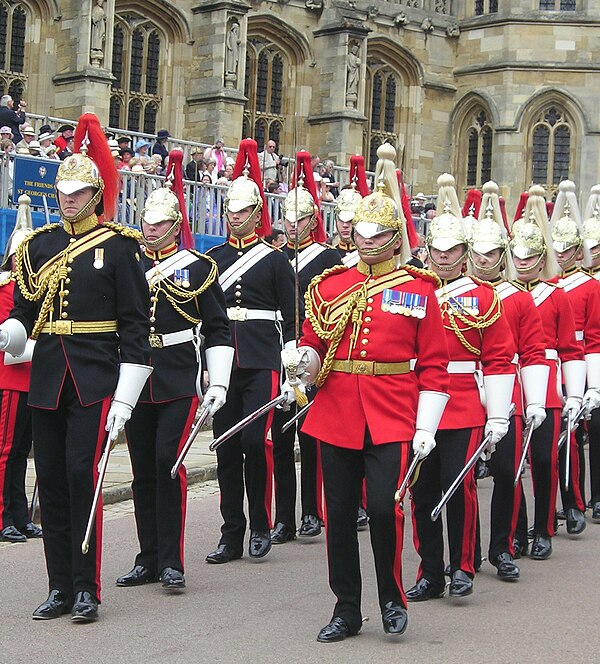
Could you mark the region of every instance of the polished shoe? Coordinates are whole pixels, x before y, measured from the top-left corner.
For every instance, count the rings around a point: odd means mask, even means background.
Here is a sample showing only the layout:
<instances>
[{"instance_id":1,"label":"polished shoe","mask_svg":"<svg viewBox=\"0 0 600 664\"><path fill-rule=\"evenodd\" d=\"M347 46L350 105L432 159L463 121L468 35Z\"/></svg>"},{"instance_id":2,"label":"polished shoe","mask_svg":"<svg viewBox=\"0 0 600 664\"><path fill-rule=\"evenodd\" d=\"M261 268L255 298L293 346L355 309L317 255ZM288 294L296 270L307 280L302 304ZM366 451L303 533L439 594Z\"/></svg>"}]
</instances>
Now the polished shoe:
<instances>
[{"instance_id":1,"label":"polished shoe","mask_svg":"<svg viewBox=\"0 0 600 664\"><path fill-rule=\"evenodd\" d=\"M515 565L513 557L507 552L503 552L496 557L491 563L497 568L497 575L501 580L508 581L515 581L519 579L520 575L519 567Z\"/></svg>"},{"instance_id":2,"label":"polished shoe","mask_svg":"<svg viewBox=\"0 0 600 664\"><path fill-rule=\"evenodd\" d=\"M385 604L385 609L382 614L383 629L386 634L396 635L400 635L404 633L407 627L408 621L408 617L407 610L403 607L393 602L389 602Z\"/></svg>"},{"instance_id":3,"label":"polished shoe","mask_svg":"<svg viewBox=\"0 0 600 664\"><path fill-rule=\"evenodd\" d=\"M545 560L549 558L552 552L552 542L550 538L540 534L535 534L529 557L535 560Z\"/></svg>"},{"instance_id":4,"label":"polished shoe","mask_svg":"<svg viewBox=\"0 0 600 664\"><path fill-rule=\"evenodd\" d=\"M240 559L242 556L242 552L234 550L230 545L224 544L219 544L216 550L208 554L205 559L207 563L216 564L221 564L231 562L229 561Z\"/></svg>"},{"instance_id":5,"label":"polished shoe","mask_svg":"<svg viewBox=\"0 0 600 664\"><path fill-rule=\"evenodd\" d=\"M462 598L472 594L473 590L473 581L465 572L459 569L453 572L449 589L449 596L453 598Z\"/></svg>"},{"instance_id":6,"label":"polished shoe","mask_svg":"<svg viewBox=\"0 0 600 664\"><path fill-rule=\"evenodd\" d=\"M117 578L116 585L122 587L130 587L142 585L157 581L156 573L148 568L141 565L135 565L133 569L128 573Z\"/></svg>"},{"instance_id":7,"label":"polished shoe","mask_svg":"<svg viewBox=\"0 0 600 664\"><path fill-rule=\"evenodd\" d=\"M184 589L186 585L184 576L182 572L173 568L167 567L162 570L159 579L162 583L162 587L169 590L177 590Z\"/></svg>"},{"instance_id":8,"label":"polished shoe","mask_svg":"<svg viewBox=\"0 0 600 664\"><path fill-rule=\"evenodd\" d=\"M271 549L272 544L271 541L270 533L268 532L251 531L250 536L248 552L251 557L256 558L261 558L267 555Z\"/></svg>"},{"instance_id":9,"label":"polished shoe","mask_svg":"<svg viewBox=\"0 0 600 664\"><path fill-rule=\"evenodd\" d=\"M595 502L592 506L592 514L591 518L594 523L600 523L600 502Z\"/></svg>"},{"instance_id":10,"label":"polished shoe","mask_svg":"<svg viewBox=\"0 0 600 664\"><path fill-rule=\"evenodd\" d=\"M302 522L298 532L298 537L313 537L318 536L321 532L321 525L319 520L317 516L311 515L306 515L302 517Z\"/></svg>"},{"instance_id":11,"label":"polished shoe","mask_svg":"<svg viewBox=\"0 0 600 664\"><path fill-rule=\"evenodd\" d=\"M425 578L421 578L415 585L406 592L407 601L415 602L426 601L432 599L442 598L446 590L444 586L436 586Z\"/></svg>"},{"instance_id":12,"label":"polished shoe","mask_svg":"<svg viewBox=\"0 0 600 664\"><path fill-rule=\"evenodd\" d=\"M46 601L44 602L33 612L32 617L35 620L51 620L59 617L70 611L73 603L66 593L58 590L51 590Z\"/></svg>"},{"instance_id":13,"label":"polished shoe","mask_svg":"<svg viewBox=\"0 0 600 664\"><path fill-rule=\"evenodd\" d=\"M43 535L42 528L32 522L28 522L24 527L17 528L27 539L34 538L42 538Z\"/></svg>"},{"instance_id":14,"label":"polished shoe","mask_svg":"<svg viewBox=\"0 0 600 664\"><path fill-rule=\"evenodd\" d=\"M8 526L0 531L0 541L13 542L11 543L23 542L27 542L27 537L19 531L16 527L12 526Z\"/></svg>"},{"instance_id":15,"label":"polished shoe","mask_svg":"<svg viewBox=\"0 0 600 664\"><path fill-rule=\"evenodd\" d=\"M528 541L524 543L519 540L515 538L513 541L513 548L514 552L513 559L516 560L527 555L529 548L529 543Z\"/></svg>"},{"instance_id":16,"label":"polished shoe","mask_svg":"<svg viewBox=\"0 0 600 664\"><path fill-rule=\"evenodd\" d=\"M71 613L72 616L71 621L79 623L86 623L95 621L98 617L98 602L95 596L87 591L77 592Z\"/></svg>"},{"instance_id":17,"label":"polished shoe","mask_svg":"<svg viewBox=\"0 0 600 664\"><path fill-rule=\"evenodd\" d=\"M566 511L566 525L567 533L571 535L579 535L586 529L586 523L584 513L576 508L571 508Z\"/></svg>"},{"instance_id":18,"label":"polished shoe","mask_svg":"<svg viewBox=\"0 0 600 664\"><path fill-rule=\"evenodd\" d=\"M359 506L356 525L357 531L361 531L365 530L368 526L369 518L364 508L360 507Z\"/></svg>"},{"instance_id":19,"label":"polished shoe","mask_svg":"<svg viewBox=\"0 0 600 664\"><path fill-rule=\"evenodd\" d=\"M275 545L279 544L283 544L287 542L292 541L296 539L296 535L295 530L291 528L282 522L278 522L275 526L270 535L271 543Z\"/></svg>"},{"instance_id":20,"label":"polished shoe","mask_svg":"<svg viewBox=\"0 0 600 664\"><path fill-rule=\"evenodd\" d=\"M334 617L329 624L322 628L317 637L317 641L326 643L329 642L334 642L343 640L348 637L356 635L359 631L351 631L347 623L341 617Z\"/></svg>"},{"instance_id":21,"label":"polished shoe","mask_svg":"<svg viewBox=\"0 0 600 664\"><path fill-rule=\"evenodd\" d=\"M565 510L561 509L562 510L557 510L555 514L556 519L561 520L565 520L566 518Z\"/></svg>"},{"instance_id":22,"label":"polished shoe","mask_svg":"<svg viewBox=\"0 0 600 664\"><path fill-rule=\"evenodd\" d=\"M530 540L534 539L535 535L534 530L534 526L532 526L528 528L527 532L527 536L529 540Z\"/></svg>"}]
</instances>

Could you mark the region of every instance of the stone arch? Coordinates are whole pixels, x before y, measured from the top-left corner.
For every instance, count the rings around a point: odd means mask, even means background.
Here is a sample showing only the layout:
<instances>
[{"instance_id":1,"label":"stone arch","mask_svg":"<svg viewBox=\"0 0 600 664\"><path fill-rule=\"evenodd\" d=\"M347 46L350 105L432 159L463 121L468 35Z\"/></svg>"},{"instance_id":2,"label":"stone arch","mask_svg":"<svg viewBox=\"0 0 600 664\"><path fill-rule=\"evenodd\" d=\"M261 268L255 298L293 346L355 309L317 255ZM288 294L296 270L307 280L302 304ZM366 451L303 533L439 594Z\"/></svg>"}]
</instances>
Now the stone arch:
<instances>
[{"instance_id":1,"label":"stone arch","mask_svg":"<svg viewBox=\"0 0 600 664\"><path fill-rule=\"evenodd\" d=\"M572 118L578 135L581 136L590 132L584 109L578 99L571 93L555 88L546 87L538 90L530 96L528 100L524 102L518 110L515 116L514 129L526 134L533 119L541 110L543 106L554 103L563 107Z\"/></svg>"},{"instance_id":2,"label":"stone arch","mask_svg":"<svg viewBox=\"0 0 600 664\"><path fill-rule=\"evenodd\" d=\"M315 57L310 45L305 36L287 23L271 14L259 14L248 17L248 25L247 30L248 38L255 37L261 38L272 43L283 51L293 70L304 62L315 63Z\"/></svg>"},{"instance_id":3,"label":"stone arch","mask_svg":"<svg viewBox=\"0 0 600 664\"><path fill-rule=\"evenodd\" d=\"M396 42L386 37L379 36L377 37L369 38L367 42L367 58L378 58L387 64L399 74L405 86L422 86L424 81L424 71L420 62L406 49L401 46Z\"/></svg>"},{"instance_id":4,"label":"stone arch","mask_svg":"<svg viewBox=\"0 0 600 664\"><path fill-rule=\"evenodd\" d=\"M172 3L165 0L146 0L142 3L136 0L116 0L115 7L115 14L125 14L130 13L149 20L163 31L169 43L183 42L189 44L193 43L191 27L186 15Z\"/></svg>"}]
</instances>

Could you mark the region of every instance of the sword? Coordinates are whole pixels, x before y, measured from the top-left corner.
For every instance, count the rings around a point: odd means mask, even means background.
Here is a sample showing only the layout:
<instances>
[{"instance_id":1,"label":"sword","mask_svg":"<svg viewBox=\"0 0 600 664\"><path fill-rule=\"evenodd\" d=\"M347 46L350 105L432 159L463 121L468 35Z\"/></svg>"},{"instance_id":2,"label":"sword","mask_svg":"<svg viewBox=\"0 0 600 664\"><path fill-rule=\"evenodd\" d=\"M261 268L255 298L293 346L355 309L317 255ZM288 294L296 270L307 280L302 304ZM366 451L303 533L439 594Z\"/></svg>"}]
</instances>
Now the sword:
<instances>
[{"instance_id":1,"label":"sword","mask_svg":"<svg viewBox=\"0 0 600 664\"><path fill-rule=\"evenodd\" d=\"M565 438L566 446L565 468L564 485L564 490L568 491L569 487L570 475L570 451L571 453L570 444L571 436L573 429L573 422L570 410L567 415L566 440Z\"/></svg>"},{"instance_id":2,"label":"sword","mask_svg":"<svg viewBox=\"0 0 600 664\"><path fill-rule=\"evenodd\" d=\"M37 477L34 484L33 492L30 509L30 513L29 517L31 522L33 522L36 514L37 508L39 489Z\"/></svg>"},{"instance_id":3,"label":"sword","mask_svg":"<svg viewBox=\"0 0 600 664\"><path fill-rule=\"evenodd\" d=\"M176 462L171 470L171 478L175 479L184 460L195 439L203 426L210 416L210 408L202 408L198 419L196 423L193 427L184 445Z\"/></svg>"},{"instance_id":4,"label":"sword","mask_svg":"<svg viewBox=\"0 0 600 664\"><path fill-rule=\"evenodd\" d=\"M42 196L44 210L45 220L46 225L50 224L51 223L50 219L48 206L47 201L47 199L45 195Z\"/></svg>"},{"instance_id":5,"label":"sword","mask_svg":"<svg viewBox=\"0 0 600 664\"><path fill-rule=\"evenodd\" d=\"M526 427L523 435L524 441L523 445L523 449L518 468L516 473L514 483L514 487L517 486L522 474L525 462L528 452L532 438L532 434L534 430L533 424L534 422L533 417L526 421Z\"/></svg>"},{"instance_id":6,"label":"sword","mask_svg":"<svg viewBox=\"0 0 600 664\"><path fill-rule=\"evenodd\" d=\"M91 536L91 532L95 521L95 514L102 488L103 479L106 473L111 447L114 442L110 437L108 437L99 466L99 473L89 517L85 534L81 547L82 554L87 554L89 550L89 544Z\"/></svg>"},{"instance_id":7,"label":"sword","mask_svg":"<svg viewBox=\"0 0 600 664\"><path fill-rule=\"evenodd\" d=\"M488 445L492 437L492 432L489 432L483 439L479 446L467 462L465 466L450 486L436 507L431 511L431 520L436 522L443 508L447 503L475 464ZM514 413L515 407L512 403L509 415L510 418Z\"/></svg>"},{"instance_id":8,"label":"sword","mask_svg":"<svg viewBox=\"0 0 600 664\"><path fill-rule=\"evenodd\" d=\"M300 410L287 422L283 426L280 433L284 433L292 426L301 418L305 415L310 408L313 402L310 402Z\"/></svg>"},{"instance_id":9,"label":"sword","mask_svg":"<svg viewBox=\"0 0 600 664\"><path fill-rule=\"evenodd\" d=\"M208 450L213 451L219 447L220 445L254 421L263 415L269 412L279 405L286 402L285 396L279 395L259 408L255 411L241 420L235 425L215 439L211 443Z\"/></svg>"},{"instance_id":10,"label":"sword","mask_svg":"<svg viewBox=\"0 0 600 664\"><path fill-rule=\"evenodd\" d=\"M572 421L572 426L571 431L575 431L578 428L580 420L581 420L585 413L585 409L583 405L573 418ZM567 439L567 432L565 429L560 435L558 441L558 450L560 450L564 444Z\"/></svg>"},{"instance_id":11,"label":"sword","mask_svg":"<svg viewBox=\"0 0 600 664\"><path fill-rule=\"evenodd\" d=\"M401 503L403 499L407 489L410 481L420 460L420 456L417 454L415 454L410 465L403 481L399 488L395 494L395 499L396 503Z\"/></svg>"}]
</instances>

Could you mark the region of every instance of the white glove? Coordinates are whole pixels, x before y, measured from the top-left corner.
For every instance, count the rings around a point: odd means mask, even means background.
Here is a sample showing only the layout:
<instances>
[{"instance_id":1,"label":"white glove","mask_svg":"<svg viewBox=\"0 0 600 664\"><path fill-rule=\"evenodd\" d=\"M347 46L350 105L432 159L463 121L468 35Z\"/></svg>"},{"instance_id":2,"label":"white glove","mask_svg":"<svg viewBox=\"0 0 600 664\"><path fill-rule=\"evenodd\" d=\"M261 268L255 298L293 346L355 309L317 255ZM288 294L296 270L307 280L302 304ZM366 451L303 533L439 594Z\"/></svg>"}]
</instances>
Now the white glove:
<instances>
[{"instance_id":1,"label":"white glove","mask_svg":"<svg viewBox=\"0 0 600 664\"><path fill-rule=\"evenodd\" d=\"M436 442L433 434L424 430L416 429L412 444L414 454L423 459L429 455L432 450L436 447Z\"/></svg>"},{"instance_id":2,"label":"white glove","mask_svg":"<svg viewBox=\"0 0 600 664\"><path fill-rule=\"evenodd\" d=\"M227 396L227 389L220 385L215 385L208 388L202 402L202 408L208 408L212 417L225 403Z\"/></svg>"},{"instance_id":3,"label":"white glove","mask_svg":"<svg viewBox=\"0 0 600 664\"><path fill-rule=\"evenodd\" d=\"M313 385L321 366L321 361L319 356L315 350L311 347L301 347L299 348L286 348L280 352L283 366L286 372L286 377L291 380L292 387L298 377L304 385Z\"/></svg>"},{"instance_id":4,"label":"white glove","mask_svg":"<svg viewBox=\"0 0 600 664\"><path fill-rule=\"evenodd\" d=\"M235 351L233 347L229 346L213 346L206 349L205 353L208 376L208 388L206 394L207 397L213 387L221 387L225 391L222 402L211 410L212 415L225 403L227 390L229 386ZM198 396L202 399L202 390L204 377L200 366L196 380L196 391ZM206 405L206 396L202 403ZM215 391L211 395L216 396Z\"/></svg>"},{"instance_id":5,"label":"white glove","mask_svg":"<svg viewBox=\"0 0 600 664\"><path fill-rule=\"evenodd\" d=\"M572 419L578 413L581 407L582 402L581 398L577 397L568 397L562 410L562 417L567 418L570 412Z\"/></svg>"},{"instance_id":6,"label":"white glove","mask_svg":"<svg viewBox=\"0 0 600 664\"><path fill-rule=\"evenodd\" d=\"M484 436L491 434L489 443L484 453L484 460L488 460L495 451L497 443L501 441L505 437L508 432L509 426L509 420L501 417L492 417L487 419L484 432Z\"/></svg>"},{"instance_id":7,"label":"white glove","mask_svg":"<svg viewBox=\"0 0 600 664\"><path fill-rule=\"evenodd\" d=\"M281 395L285 397L287 406L289 406L296 403L296 396L295 387L300 390L304 394L306 394L306 389L304 385L297 379L294 381L286 380L283 384L281 388ZM284 410L288 410L289 408L284 407Z\"/></svg>"},{"instance_id":8,"label":"white glove","mask_svg":"<svg viewBox=\"0 0 600 664\"><path fill-rule=\"evenodd\" d=\"M546 418L546 412L545 407L541 405L536 403L531 403L526 408L526 420L533 420L533 430L537 429L544 421Z\"/></svg>"},{"instance_id":9,"label":"white glove","mask_svg":"<svg viewBox=\"0 0 600 664\"><path fill-rule=\"evenodd\" d=\"M585 408L585 413L586 419L590 417L593 410L600 407L600 390L596 388L588 388L584 395L582 404Z\"/></svg>"},{"instance_id":10,"label":"white glove","mask_svg":"<svg viewBox=\"0 0 600 664\"><path fill-rule=\"evenodd\" d=\"M115 443L120 432L124 429L125 425L129 420L131 416L133 408L129 405L125 403L116 401L113 400L110 407L105 428L109 435L109 440L113 443Z\"/></svg>"},{"instance_id":11,"label":"white glove","mask_svg":"<svg viewBox=\"0 0 600 664\"><path fill-rule=\"evenodd\" d=\"M9 342L9 336L7 332L3 329L0 328L0 350L4 350L7 346Z\"/></svg>"}]
</instances>

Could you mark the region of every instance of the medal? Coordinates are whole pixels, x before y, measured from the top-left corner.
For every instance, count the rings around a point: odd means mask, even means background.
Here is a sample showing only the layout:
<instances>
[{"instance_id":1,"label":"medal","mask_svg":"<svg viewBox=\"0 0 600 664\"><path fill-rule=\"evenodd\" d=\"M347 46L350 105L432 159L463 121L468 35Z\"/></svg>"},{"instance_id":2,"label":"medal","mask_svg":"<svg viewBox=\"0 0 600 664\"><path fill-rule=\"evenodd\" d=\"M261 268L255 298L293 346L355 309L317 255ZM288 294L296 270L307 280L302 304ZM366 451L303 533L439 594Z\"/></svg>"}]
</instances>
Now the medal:
<instances>
[{"instance_id":1,"label":"medal","mask_svg":"<svg viewBox=\"0 0 600 664\"><path fill-rule=\"evenodd\" d=\"M104 248L95 248L95 254L93 264L94 269L101 269L104 264Z\"/></svg>"}]
</instances>

